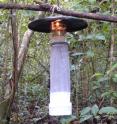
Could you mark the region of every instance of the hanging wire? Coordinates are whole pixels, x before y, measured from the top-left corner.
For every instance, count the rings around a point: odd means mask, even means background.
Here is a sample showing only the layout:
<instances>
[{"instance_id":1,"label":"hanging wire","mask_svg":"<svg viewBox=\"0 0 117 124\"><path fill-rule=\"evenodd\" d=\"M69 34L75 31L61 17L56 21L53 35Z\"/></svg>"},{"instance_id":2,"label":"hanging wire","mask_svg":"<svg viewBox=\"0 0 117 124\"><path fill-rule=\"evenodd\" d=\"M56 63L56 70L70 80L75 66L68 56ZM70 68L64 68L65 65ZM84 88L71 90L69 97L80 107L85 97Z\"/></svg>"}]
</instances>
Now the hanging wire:
<instances>
[{"instance_id":1,"label":"hanging wire","mask_svg":"<svg viewBox=\"0 0 117 124\"><path fill-rule=\"evenodd\" d=\"M51 13L52 12L51 16L53 16L55 12L55 10L60 11L61 10L60 5L60 1L58 0L56 1L56 5L53 5L50 9Z\"/></svg>"},{"instance_id":2,"label":"hanging wire","mask_svg":"<svg viewBox=\"0 0 117 124\"><path fill-rule=\"evenodd\" d=\"M57 6L60 7L60 2L61 1L57 0Z\"/></svg>"}]
</instances>

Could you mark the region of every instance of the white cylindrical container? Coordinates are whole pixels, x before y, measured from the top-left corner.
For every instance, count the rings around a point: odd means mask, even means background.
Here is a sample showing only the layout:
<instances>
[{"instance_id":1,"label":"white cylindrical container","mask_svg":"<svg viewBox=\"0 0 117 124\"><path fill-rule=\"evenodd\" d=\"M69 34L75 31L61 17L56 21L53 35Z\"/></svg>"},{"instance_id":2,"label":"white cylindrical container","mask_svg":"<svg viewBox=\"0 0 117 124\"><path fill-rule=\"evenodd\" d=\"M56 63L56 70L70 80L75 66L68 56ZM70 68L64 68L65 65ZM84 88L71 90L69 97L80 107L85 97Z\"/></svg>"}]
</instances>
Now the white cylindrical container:
<instances>
[{"instance_id":1,"label":"white cylindrical container","mask_svg":"<svg viewBox=\"0 0 117 124\"><path fill-rule=\"evenodd\" d=\"M64 41L64 37L62 36L57 36L53 38L52 39L51 49L50 64L50 99L49 110L49 114L53 116L70 115L72 114L72 105L70 101L70 89L71 91L70 82L70 69L69 56L68 47L68 43Z\"/></svg>"}]
</instances>

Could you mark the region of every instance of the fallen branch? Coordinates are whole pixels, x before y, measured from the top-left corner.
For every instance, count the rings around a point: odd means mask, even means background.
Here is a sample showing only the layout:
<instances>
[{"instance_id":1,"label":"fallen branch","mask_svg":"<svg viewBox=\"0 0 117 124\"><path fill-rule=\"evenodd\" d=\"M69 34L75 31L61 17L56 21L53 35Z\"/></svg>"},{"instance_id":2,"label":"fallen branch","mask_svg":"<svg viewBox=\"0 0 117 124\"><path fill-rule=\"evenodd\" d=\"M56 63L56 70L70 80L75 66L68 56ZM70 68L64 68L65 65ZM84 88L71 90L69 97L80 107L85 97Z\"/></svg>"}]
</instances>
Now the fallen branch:
<instances>
[{"instance_id":1,"label":"fallen branch","mask_svg":"<svg viewBox=\"0 0 117 124\"><path fill-rule=\"evenodd\" d=\"M91 19L103 21L113 22L117 23L117 16L109 16L98 14L92 13L88 13L84 12L86 13L77 12L69 10L65 10L61 8L62 9L59 9L53 5L42 3L41 3L38 5L32 5L26 4L28 5L22 4L13 4L7 3L9 4L0 4L0 9L12 9L25 10L40 11L52 12L54 7L54 12L60 14L70 16L78 17L82 18Z\"/></svg>"}]
</instances>

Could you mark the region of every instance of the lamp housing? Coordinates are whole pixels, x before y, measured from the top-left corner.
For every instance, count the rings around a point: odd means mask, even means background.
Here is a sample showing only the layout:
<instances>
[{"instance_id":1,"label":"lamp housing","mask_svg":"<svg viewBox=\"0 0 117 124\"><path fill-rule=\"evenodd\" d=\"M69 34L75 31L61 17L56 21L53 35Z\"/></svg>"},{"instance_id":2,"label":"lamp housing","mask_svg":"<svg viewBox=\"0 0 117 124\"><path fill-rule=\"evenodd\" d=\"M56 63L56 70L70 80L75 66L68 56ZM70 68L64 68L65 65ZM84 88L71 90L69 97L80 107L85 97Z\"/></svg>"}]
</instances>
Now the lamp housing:
<instances>
[{"instance_id":1,"label":"lamp housing","mask_svg":"<svg viewBox=\"0 0 117 124\"><path fill-rule=\"evenodd\" d=\"M42 18L35 20L28 25L29 29L33 30L34 31L45 33L52 33L51 38L51 45L50 64L50 94L49 113L50 115L54 116L71 115L72 113L72 104L70 101L71 84L70 81L70 64L69 59L68 44L65 39L65 34L68 32L72 32L76 31L81 30L87 27L87 22L84 20L69 16L53 16L55 17L50 17Z\"/></svg>"}]
</instances>

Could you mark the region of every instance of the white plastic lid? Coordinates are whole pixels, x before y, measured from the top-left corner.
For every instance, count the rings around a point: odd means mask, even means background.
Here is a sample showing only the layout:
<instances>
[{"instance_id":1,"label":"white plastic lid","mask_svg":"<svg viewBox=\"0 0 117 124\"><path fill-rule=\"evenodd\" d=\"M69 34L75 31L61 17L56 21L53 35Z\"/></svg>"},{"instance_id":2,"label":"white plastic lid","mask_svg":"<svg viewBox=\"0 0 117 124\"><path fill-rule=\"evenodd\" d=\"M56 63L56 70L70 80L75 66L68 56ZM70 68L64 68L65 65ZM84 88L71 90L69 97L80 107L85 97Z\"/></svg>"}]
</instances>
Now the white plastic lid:
<instances>
[{"instance_id":1,"label":"white plastic lid","mask_svg":"<svg viewBox=\"0 0 117 124\"><path fill-rule=\"evenodd\" d=\"M70 115L72 114L72 105L70 101L70 93L68 92L53 92L55 93L50 93L50 98L49 111L49 115L55 116Z\"/></svg>"}]
</instances>

